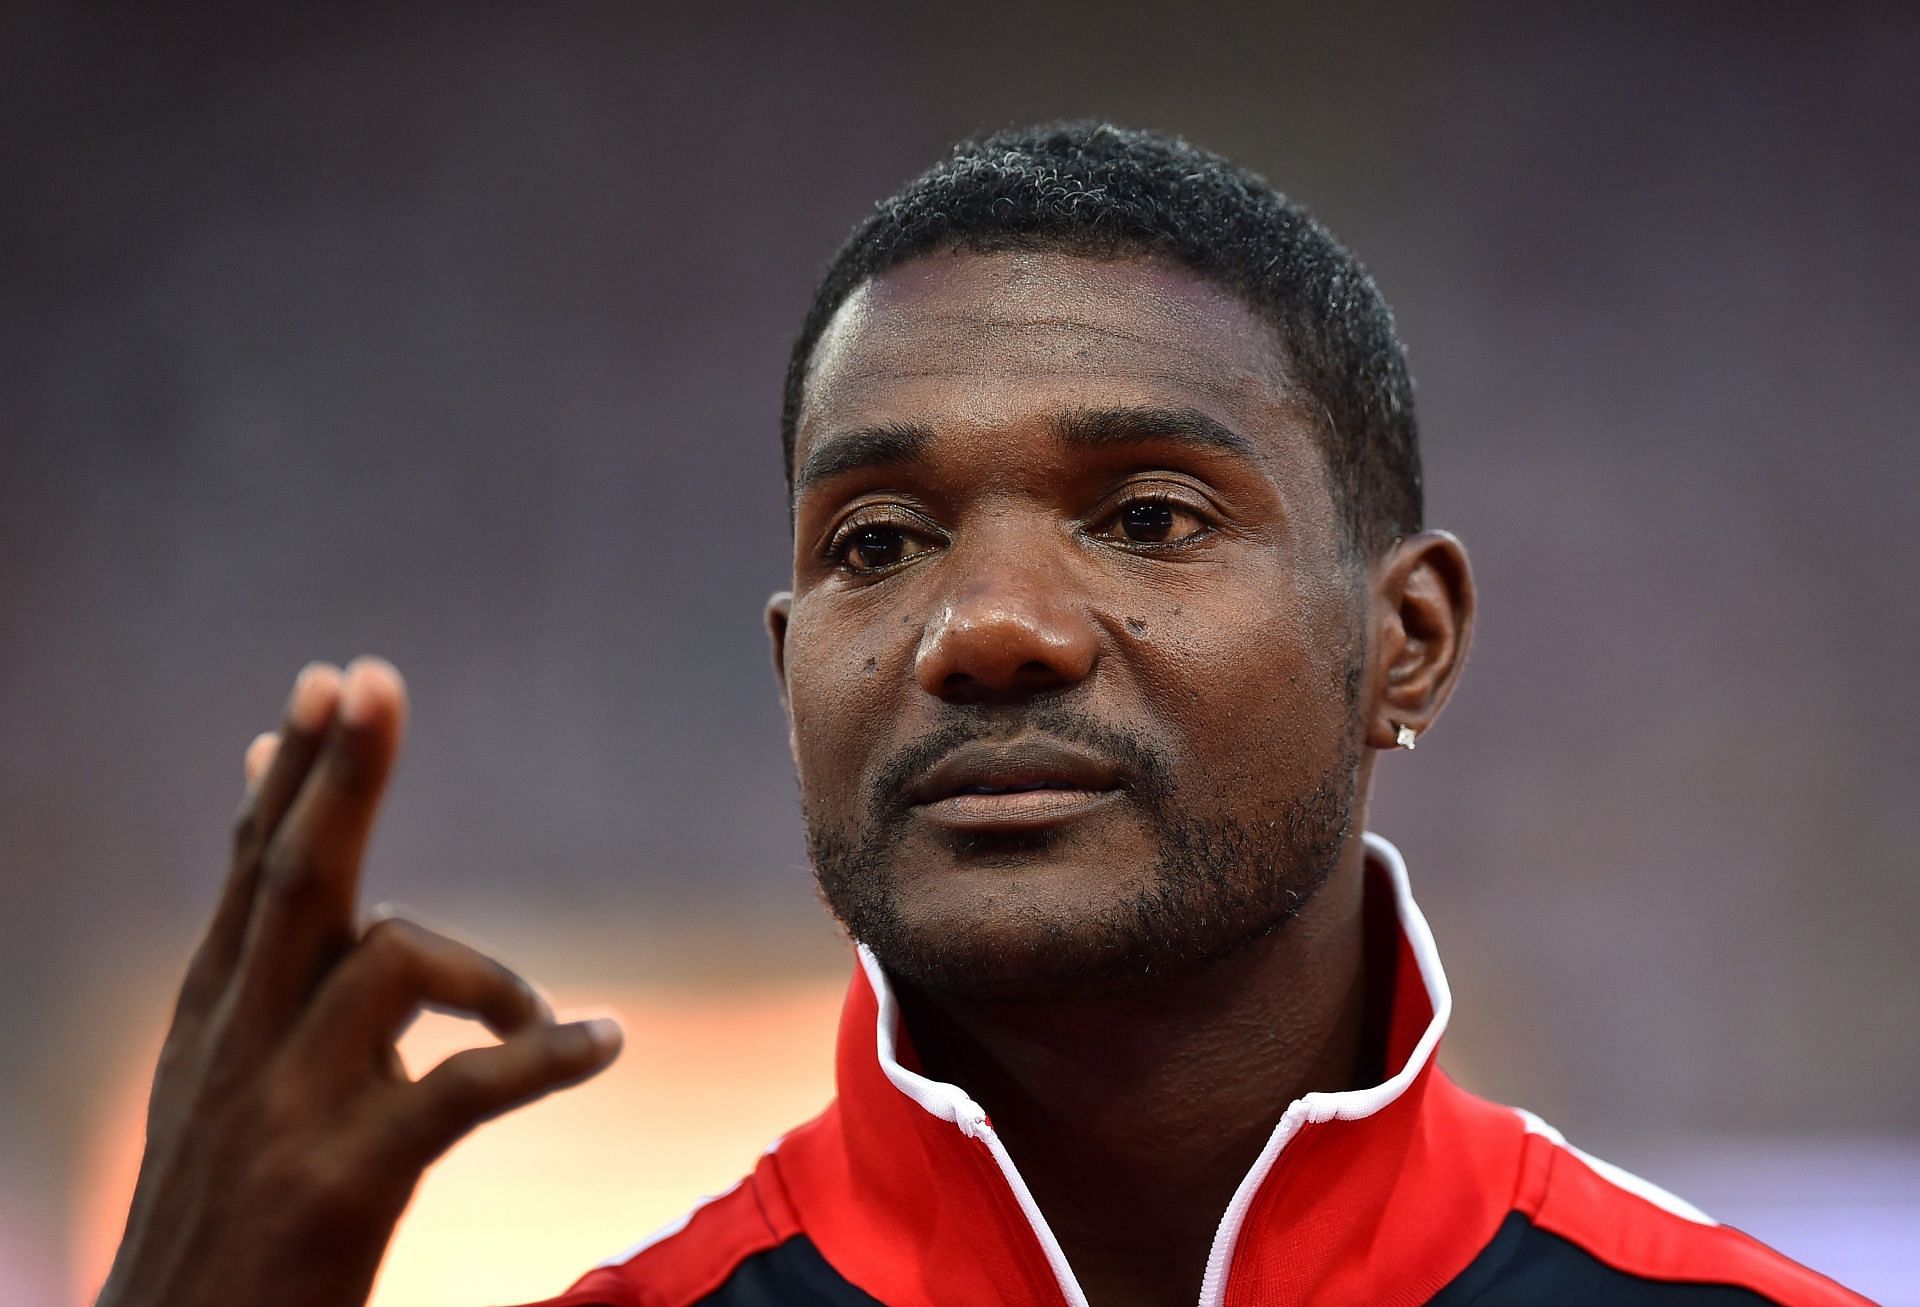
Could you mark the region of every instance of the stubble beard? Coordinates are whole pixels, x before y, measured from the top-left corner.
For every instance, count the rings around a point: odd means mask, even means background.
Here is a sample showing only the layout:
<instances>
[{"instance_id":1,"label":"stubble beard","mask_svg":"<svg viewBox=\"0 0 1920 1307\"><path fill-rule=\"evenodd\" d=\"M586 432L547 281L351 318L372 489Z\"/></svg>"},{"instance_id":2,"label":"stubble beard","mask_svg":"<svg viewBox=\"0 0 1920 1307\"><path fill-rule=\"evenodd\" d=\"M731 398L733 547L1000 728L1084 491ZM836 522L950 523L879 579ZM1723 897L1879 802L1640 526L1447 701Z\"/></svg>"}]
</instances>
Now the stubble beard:
<instances>
[{"instance_id":1,"label":"stubble beard","mask_svg":"<svg viewBox=\"0 0 1920 1307\"><path fill-rule=\"evenodd\" d=\"M1174 785L1166 758L1140 737L1108 728L1058 705L1029 706L1018 713L1018 726L1084 745L1121 764L1129 780L1124 797L1151 831L1152 856L1134 891L1103 905L1091 886L1083 909L1070 915L1023 912L1011 926L973 930L914 922L903 908L898 874L908 818L899 796L906 778L962 742L1003 737L1007 723L992 710L958 710L949 725L892 760L872 786L866 820L848 829L807 811L808 848L821 897L852 938L866 945L893 976L924 989L970 1000L1027 999L1143 989L1186 976L1276 933L1306 906L1334 872L1350 836L1359 775L1360 734L1352 713L1335 759L1315 783L1277 802L1266 813L1242 814L1196 805ZM1013 875L1023 860L1042 858L1061 833L1049 830L1018 838L954 839L954 853L981 862L1000 861ZM1349 709L1358 676L1348 675Z\"/></svg>"}]
</instances>

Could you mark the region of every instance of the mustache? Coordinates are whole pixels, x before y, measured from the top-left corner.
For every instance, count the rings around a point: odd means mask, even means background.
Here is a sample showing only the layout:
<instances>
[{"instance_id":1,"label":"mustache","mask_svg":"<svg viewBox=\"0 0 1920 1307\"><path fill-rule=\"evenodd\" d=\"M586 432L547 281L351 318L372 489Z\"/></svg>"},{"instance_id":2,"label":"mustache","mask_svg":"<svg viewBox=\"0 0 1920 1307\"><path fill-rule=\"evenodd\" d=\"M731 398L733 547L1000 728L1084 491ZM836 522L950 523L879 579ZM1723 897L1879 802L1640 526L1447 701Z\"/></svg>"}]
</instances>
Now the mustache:
<instances>
[{"instance_id":1,"label":"mustache","mask_svg":"<svg viewBox=\"0 0 1920 1307\"><path fill-rule=\"evenodd\" d=\"M915 783L956 749L974 743L1003 743L1015 738L1038 735L1077 745L1116 767L1122 790L1150 807L1156 807L1172 789L1173 768L1165 752L1137 733L1107 724L1090 715L1057 703L1024 705L1016 710L997 705L950 705L932 729L889 756L875 773L867 794L870 816L877 826L885 826L904 820L912 806L911 792Z\"/></svg>"}]
</instances>

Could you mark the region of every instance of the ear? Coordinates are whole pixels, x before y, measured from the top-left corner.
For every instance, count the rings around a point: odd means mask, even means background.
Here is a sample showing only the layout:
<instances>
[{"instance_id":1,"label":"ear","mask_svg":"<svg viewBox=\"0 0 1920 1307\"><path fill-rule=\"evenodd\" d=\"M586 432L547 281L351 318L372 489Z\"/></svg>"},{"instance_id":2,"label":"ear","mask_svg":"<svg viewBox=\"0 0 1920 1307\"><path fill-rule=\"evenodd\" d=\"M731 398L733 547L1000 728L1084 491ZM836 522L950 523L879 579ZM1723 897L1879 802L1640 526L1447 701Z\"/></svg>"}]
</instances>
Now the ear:
<instances>
[{"instance_id":1,"label":"ear","mask_svg":"<svg viewBox=\"0 0 1920 1307\"><path fill-rule=\"evenodd\" d=\"M768 600L765 611L765 619L771 642L771 652L783 709L791 710L786 685L786 656L785 645L792 604L792 592L775 592Z\"/></svg>"},{"instance_id":2,"label":"ear","mask_svg":"<svg viewBox=\"0 0 1920 1307\"><path fill-rule=\"evenodd\" d=\"M1471 636L1475 605L1474 587L1466 549L1456 537L1445 531L1421 531L1396 543L1372 568L1371 708L1366 742L1374 748L1393 749L1401 725L1421 735L1436 721L1463 669Z\"/></svg>"}]
</instances>

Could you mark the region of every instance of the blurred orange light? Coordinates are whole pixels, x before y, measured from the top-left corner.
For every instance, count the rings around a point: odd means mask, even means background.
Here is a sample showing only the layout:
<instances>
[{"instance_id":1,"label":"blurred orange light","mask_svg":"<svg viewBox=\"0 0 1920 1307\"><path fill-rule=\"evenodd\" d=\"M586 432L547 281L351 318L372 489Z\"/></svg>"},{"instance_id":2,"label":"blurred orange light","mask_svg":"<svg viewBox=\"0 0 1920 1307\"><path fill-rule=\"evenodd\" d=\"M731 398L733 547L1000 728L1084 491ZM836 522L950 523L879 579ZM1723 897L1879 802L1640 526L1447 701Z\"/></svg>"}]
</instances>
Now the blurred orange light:
<instances>
[{"instance_id":1,"label":"blurred orange light","mask_svg":"<svg viewBox=\"0 0 1920 1307\"><path fill-rule=\"evenodd\" d=\"M830 1098L833 1036L843 983L810 978L713 993L657 988L595 993L592 1001L612 1004L627 1032L621 1059L601 1077L489 1124L454 1150L428 1174L395 1237L372 1298L373 1307L475 1307L526 1302L554 1295L591 1266L616 1254L746 1173L777 1135L815 1114ZM147 1087L157 1043L141 1049L108 1089L91 1136L74 1224L74 1307L90 1303L111 1263L138 1167ZM451 1052L486 1040L472 1023L428 1014L402 1040L402 1057L415 1075ZM558 1008L585 996L554 993Z\"/></svg>"}]
</instances>

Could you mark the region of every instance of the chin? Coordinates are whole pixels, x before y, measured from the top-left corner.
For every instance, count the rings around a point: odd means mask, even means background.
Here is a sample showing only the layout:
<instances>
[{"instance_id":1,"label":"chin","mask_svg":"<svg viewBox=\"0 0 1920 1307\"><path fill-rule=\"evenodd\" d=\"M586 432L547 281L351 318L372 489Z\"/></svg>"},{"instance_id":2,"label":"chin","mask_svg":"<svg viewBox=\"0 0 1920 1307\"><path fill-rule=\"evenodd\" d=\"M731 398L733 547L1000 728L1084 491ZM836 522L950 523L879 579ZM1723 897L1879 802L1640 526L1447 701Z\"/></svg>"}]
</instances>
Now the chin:
<instances>
[{"instance_id":1,"label":"chin","mask_svg":"<svg viewBox=\"0 0 1920 1307\"><path fill-rule=\"evenodd\" d=\"M1175 930L1165 916L1164 897L1150 880L1128 887L1102 883L1095 876L1112 877L1113 869L1054 866L1038 876L1013 876L976 869L946 872L936 893L918 897L905 887L893 905L895 914L852 931L896 978L926 990L973 1001L1039 1000L1141 990L1193 972L1275 928L1284 917L1216 919L1219 931Z\"/></svg>"},{"instance_id":2,"label":"chin","mask_svg":"<svg viewBox=\"0 0 1920 1307\"><path fill-rule=\"evenodd\" d=\"M1279 929L1312 899L1336 866L1351 817L1351 771L1330 779L1326 794L1293 805L1282 820L1246 822L1224 813L1189 816L1170 808L1149 821L1116 820L1118 813L1023 832L843 827L809 821L809 848L822 898L851 936L869 947L892 976L927 990L975 999L1014 1000L1143 990L1193 974Z\"/></svg>"},{"instance_id":3,"label":"chin","mask_svg":"<svg viewBox=\"0 0 1920 1307\"><path fill-rule=\"evenodd\" d=\"M865 940L888 971L899 980L924 990L973 1001L1013 1001L1058 998L1131 987L1146 978L1137 960L1127 951L1108 948L1081 933L1085 923L1031 918L1020 923L930 922L920 928L909 926L890 937Z\"/></svg>"}]
</instances>

